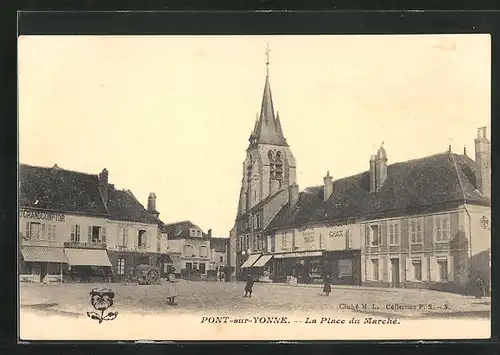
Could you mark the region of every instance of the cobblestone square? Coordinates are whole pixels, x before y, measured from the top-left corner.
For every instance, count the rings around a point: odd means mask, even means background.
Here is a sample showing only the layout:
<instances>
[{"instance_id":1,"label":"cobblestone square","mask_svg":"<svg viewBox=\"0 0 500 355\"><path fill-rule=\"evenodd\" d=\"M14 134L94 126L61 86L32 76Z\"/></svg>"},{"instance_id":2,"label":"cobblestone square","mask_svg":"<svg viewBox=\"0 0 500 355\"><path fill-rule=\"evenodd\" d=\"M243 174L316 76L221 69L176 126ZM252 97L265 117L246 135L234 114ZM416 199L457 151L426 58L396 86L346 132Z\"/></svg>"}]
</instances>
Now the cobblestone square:
<instances>
[{"instance_id":1,"label":"cobblestone square","mask_svg":"<svg viewBox=\"0 0 500 355\"><path fill-rule=\"evenodd\" d=\"M328 315L397 317L404 318L453 318L457 317L490 318L490 298L479 299L448 293L428 290L406 289L391 289L341 286L333 287L330 296L323 296L321 287L307 286L288 286L276 284L255 283L252 298L244 298L244 283L193 282L181 280L177 284L177 306L168 306L165 299L166 285L108 284L54 284L50 285L32 284L22 284L20 290L21 310L73 316L84 316L92 307L89 302L89 293L95 287L109 287L115 292L114 309L120 313L149 314L185 314L202 313L215 316L252 314L265 315L280 313L308 312ZM361 309L363 304L367 305L367 309Z\"/></svg>"}]
</instances>

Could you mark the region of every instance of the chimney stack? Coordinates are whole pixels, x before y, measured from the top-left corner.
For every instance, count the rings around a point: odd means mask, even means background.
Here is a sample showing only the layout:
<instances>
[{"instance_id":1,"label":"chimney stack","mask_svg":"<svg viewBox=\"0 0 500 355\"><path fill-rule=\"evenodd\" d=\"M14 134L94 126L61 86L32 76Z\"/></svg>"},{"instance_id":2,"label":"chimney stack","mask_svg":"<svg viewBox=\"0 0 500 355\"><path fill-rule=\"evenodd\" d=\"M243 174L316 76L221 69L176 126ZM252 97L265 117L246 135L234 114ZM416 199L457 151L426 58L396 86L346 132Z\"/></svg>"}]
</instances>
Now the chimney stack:
<instances>
[{"instance_id":1,"label":"chimney stack","mask_svg":"<svg viewBox=\"0 0 500 355\"><path fill-rule=\"evenodd\" d=\"M486 127L482 127L478 129L477 139L476 137L475 142L475 159L480 171L480 183L478 187L484 196L489 197L491 196L491 144L486 135Z\"/></svg>"},{"instance_id":2,"label":"chimney stack","mask_svg":"<svg viewBox=\"0 0 500 355\"><path fill-rule=\"evenodd\" d=\"M377 153L376 160L376 191L379 191L381 189L387 178L387 155L382 142L382 144Z\"/></svg>"},{"instance_id":3,"label":"chimney stack","mask_svg":"<svg viewBox=\"0 0 500 355\"><path fill-rule=\"evenodd\" d=\"M370 158L370 192L375 192L376 188L376 156L374 155L373 154Z\"/></svg>"},{"instance_id":4,"label":"chimney stack","mask_svg":"<svg viewBox=\"0 0 500 355\"><path fill-rule=\"evenodd\" d=\"M99 185L99 189L101 193L105 206L107 207L108 199L108 176L109 176L108 172L106 168L105 167L99 175L98 174Z\"/></svg>"},{"instance_id":5,"label":"chimney stack","mask_svg":"<svg viewBox=\"0 0 500 355\"><path fill-rule=\"evenodd\" d=\"M212 238L212 229L208 229L208 232L207 233L209 238Z\"/></svg>"},{"instance_id":6,"label":"chimney stack","mask_svg":"<svg viewBox=\"0 0 500 355\"><path fill-rule=\"evenodd\" d=\"M154 215L158 218L159 217L159 213L156 208L156 194L153 192L149 194L148 199L148 204L147 208L148 212L149 212Z\"/></svg>"},{"instance_id":7,"label":"chimney stack","mask_svg":"<svg viewBox=\"0 0 500 355\"><path fill-rule=\"evenodd\" d=\"M329 171L327 171L327 175L323 178L324 182L324 196L323 201L327 201L331 195L333 191L333 178L329 175Z\"/></svg>"},{"instance_id":8,"label":"chimney stack","mask_svg":"<svg viewBox=\"0 0 500 355\"><path fill-rule=\"evenodd\" d=\"M299 191L299 187L297 184L293 184L289 186L289 202L290 206L294 206L297 203L298 199Z\"/></svg>"}]
</instances>

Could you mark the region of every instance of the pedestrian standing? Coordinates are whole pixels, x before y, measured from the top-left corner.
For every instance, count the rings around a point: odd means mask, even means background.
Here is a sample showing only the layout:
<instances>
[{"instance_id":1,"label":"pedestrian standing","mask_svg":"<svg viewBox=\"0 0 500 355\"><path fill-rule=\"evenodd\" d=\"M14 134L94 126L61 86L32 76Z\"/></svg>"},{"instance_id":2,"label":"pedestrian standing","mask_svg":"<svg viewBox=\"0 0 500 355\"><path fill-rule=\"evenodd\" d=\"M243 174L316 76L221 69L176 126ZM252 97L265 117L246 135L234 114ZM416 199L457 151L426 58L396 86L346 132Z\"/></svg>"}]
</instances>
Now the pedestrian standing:
<instances>
[{"instance_id":1,"label":"pedestrian standing","mask_svg":"<svg viewBox=\"0 0 500 355\"><path fill-rule=\"evenodd\" d=\"M328 297L331 292L331 277L332 276L328 275L324 278L324 284L323 291Z\"/></svg>"},{"instance_id":2,"label":"pedestrian standing","mask_svg":"<svg viewBox=\"0 0 500 355\"><path fill-rule=\"evenodd\" d=\"M247 280L245 287L245 296L243 297L251 297L252 293L253 286L254 282L254 280L251 274L252 273L248 273Z\"/></svg>"},{"instance_id":3,"label":"pedestrian standing","mask_svg":"<svg viewBox=\"0 0 500 355\"><path fill-rule=\"evenodd\" d=\"M166 280L167 278L167 286L166 290L167 294L167 299L168 305L176 305L175 302L175 297L177 296L177 292L176 285L177 280L175 280L175 275L173 274L168 274Z\"/></svg>"},{"instance_id":4,"label":"pedestrian standing","mask_svg":"<svg viewBox=\"0 0 500 355\"><path fill-rule=\"evenodd\" d=\"M225 274L222 270L219 274L219 278L220 282L224 282Z\"/></svg>"},{"instance_id":5,"label":"pedestrian standing","mask_svg":"<svg viewBox=\"0 0 500 355\"><path fill-rule=\"evenodd\" d=\"M481 277L482 276L477 276L476 281L476 290L477 288L476 294L476 298L481 298L485 296L484 281Z\"/></svg>"}]
</instances>

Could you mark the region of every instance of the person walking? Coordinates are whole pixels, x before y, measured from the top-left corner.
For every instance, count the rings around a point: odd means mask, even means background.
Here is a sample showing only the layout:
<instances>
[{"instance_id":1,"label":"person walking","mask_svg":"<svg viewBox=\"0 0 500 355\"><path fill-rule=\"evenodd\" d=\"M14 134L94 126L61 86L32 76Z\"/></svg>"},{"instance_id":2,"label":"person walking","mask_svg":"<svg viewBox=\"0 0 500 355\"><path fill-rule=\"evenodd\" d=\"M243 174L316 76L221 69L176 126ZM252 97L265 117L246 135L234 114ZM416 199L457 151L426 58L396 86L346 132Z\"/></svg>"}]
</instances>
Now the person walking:
<instances>
[{"instance_id":1,"label":"person walking","mask_svg":"<svg viewBox=\"0 0 500 355\"><path fill-rule=\"evenodd\" d=\"M225 274L222 270L219 274L219 278L220 282L224 282Z\"/></svg>"},{"instance_id":2,"label":"person walking","mask_svg":"<svg viewBox=\"0 0 500 355\"><path fill-rule=\"evenodd\" d=\"M168 305L176 305L175 300L176 295L177 297L177 293L176 284L177 280L175 280L175 275L173 274L168 274L166 280L167 278L167 299Z\"/></svg>"},{"instance_id":3,"label":"person walking","mask_svg":"<svg viewBox=\"0 0 500 355\"><path fill-rule=\"evenodd\" d=\"M328 275L324 278L324 284L323 291L328 297L331 292L331 277L332 276Z\"/></svg>"},{"instance_id":4,"label":"person walking","mask_svg":"<svg viewBox=\"0 0 500 355\"><path fill-rule=\"evenodd\" d=\"M245 293L244 297L251 297L253 288L254 280L251 273L248 273L247 277L247 281L245 287Z\"/></svg>"}]
</instances>

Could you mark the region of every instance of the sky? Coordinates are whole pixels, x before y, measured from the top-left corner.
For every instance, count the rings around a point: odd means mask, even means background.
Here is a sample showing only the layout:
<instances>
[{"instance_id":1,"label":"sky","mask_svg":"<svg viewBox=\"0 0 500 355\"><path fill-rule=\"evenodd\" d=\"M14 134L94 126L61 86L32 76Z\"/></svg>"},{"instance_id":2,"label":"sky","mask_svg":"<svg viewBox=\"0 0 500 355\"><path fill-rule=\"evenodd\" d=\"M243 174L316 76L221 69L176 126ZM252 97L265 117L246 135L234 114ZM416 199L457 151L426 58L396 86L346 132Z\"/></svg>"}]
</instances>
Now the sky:
<instances>
[{"instance_id":1,"label":"sky","mask_svg":"<svg viewBox=\"0 0 500 355\"><path fill-rule=\"evenodd\" d=\"M96 174L107 167L110 182L120 189L129 189L146 207L148 194L155 191L161 220L168 223L189 219L204 230L213 229L213 236L228 236L236 215L248 139L260 108L266 71L266 43L270 48L270 80L275 110L279 111L284 134L297 161L297 178L300 189L321 184L327 171L336 179L368 171L370 157L384 141L389 164L418 158L446 151L450 143L454 152L462 154L465 145L468 155L474 158L474 139L480 126L490 126L491 94L491 42L489 35L367 36L196 36L21 36L18 43L19 116L19 159L21 163L50 167L55 164L64 169Z\"/></svg>"}]
</instances>

